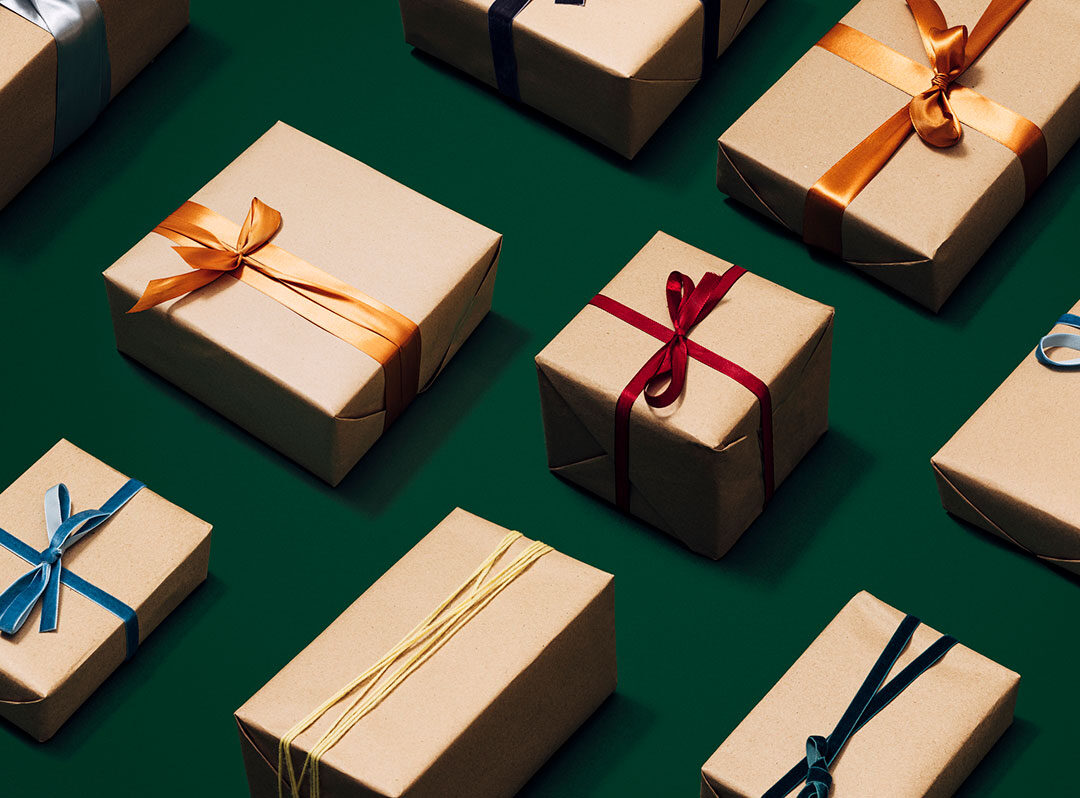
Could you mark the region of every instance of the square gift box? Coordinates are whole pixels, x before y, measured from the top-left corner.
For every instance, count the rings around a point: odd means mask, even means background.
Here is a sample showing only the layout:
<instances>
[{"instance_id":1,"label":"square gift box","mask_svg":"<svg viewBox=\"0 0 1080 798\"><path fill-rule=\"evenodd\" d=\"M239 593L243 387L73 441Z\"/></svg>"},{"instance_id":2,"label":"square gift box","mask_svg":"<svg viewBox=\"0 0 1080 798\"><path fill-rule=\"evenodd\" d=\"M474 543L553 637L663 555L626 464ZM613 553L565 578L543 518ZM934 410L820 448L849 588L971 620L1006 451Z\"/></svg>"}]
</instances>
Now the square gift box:
<instances>
[{"instance_id":1,"label":"square gift box","mask_svg":"<svg viewBox=\"0 0 1080 798\"><path fill-rule=\"evenodd\" d=\"M41 741L50 738L75 711L137 647L207 576L211 526L62 439L0 495L0 627L0 715Z\"/></svg>"},{"instance_id":2,"label":"square gift box","mask_svg":"<svg viewBox=\"0 0 1080 798\"><path fill-rule=\"evenodd\" d=\"M785 479L826 429L834 309L797 294L659 232L586 308L581 311L536 358L549 462L552 472L604 498L683 541L689 548L716 559L724 555L762 510L774 487ZM707 304L703 292L718 301ZM677 316L680 336L672 326Z\"/></svg>"},{"instance_id":3,"label":"square gift box","mask_svg":"<svg viewBox=\"0 0 1080 798\"><path fill-rule=\"evenodd\" d=\"M1073 0L1027 0L1026 4L999 0L911 0L862 0L719 138L718 183L721 190L925 306L937 310L1080 135L1080 5Z\"/></svg>"},{"instance_id":4,"label":"square gift box","mask_svg":"<svg viewBox=\"0 0 1080 798\"><path fill-rule=\"evenodd\" d=\"M28 0L0 0L0 131L0 207L4 206L62 149L91 123L104 104L122 89L189 23L189 0L97 0L93 3L56 0L36 5ZM60 32L61 46L50 29Z\"/></svg>"},{"instance_id":5,"label":"square gift box","mask_svg":"<svg viewBox=\"0 0 1080 798\"><path fill-rule=\"evenodd\" d=\"M1037 352L1050 350L1055 362L1062 359L1051 350L1063 344L1072 348L1080 348L1080 339L1075 338L1080 309L1078 302L1037 349L1028 355L931 460L944 509L1046 561L1080 574L1080 502L1075 491L1065 484L1080 454L1080 448L1074 436L1076 401L1080 401L1080 375L1073 366L1052 366L1041 362Z\"/></svg>"},{"instance_id":6,"label":"square gift box","mask_svg":"<svg viewBox=\"0 0 1080 798\"><path fill-rule=\"evenodd\" d=\"M105 278L118 347L331 484L337 484L421 389L426 388L490 310L502 237L287 125L280 122L105 272Z\"/></svg>"},{"instance_id":7,"label":"square gift box","mask_svg":"<svg viewBox=\"0 0 1080 798\"><path fill-rule=\"evenodd\" d=\"M510 798L615 689L616 679L613 577L458 508L426 536L235 713L252 797L278 797L280 774L286 795L406 798Z\"/></svg>"},{"instance_id":8,"label":"square gift box","mask_svg":"<svg viewBox=\"0 0 1080 798\"><path fill-rule=\"evenodd\" d=\"M632 158L702 77L703 67L721 54L763 4L762 0L491 0L400 0L406 42L456 67L589 136L626 157Z\"/></svg>"},{"instance_id":9,"label":"square gift box","mask_svg":"<svg viewBox=\"0 0 1080 798\"><path fill-rule=\"evenodd\" d=\"M950 797L1011 724L1020 676L863 592L853 598L715 752L702 769L701 798L782 798L795 795L808 784L820 788L815 794L841 798L941 798Z\"/></svg>"}]
</instances>

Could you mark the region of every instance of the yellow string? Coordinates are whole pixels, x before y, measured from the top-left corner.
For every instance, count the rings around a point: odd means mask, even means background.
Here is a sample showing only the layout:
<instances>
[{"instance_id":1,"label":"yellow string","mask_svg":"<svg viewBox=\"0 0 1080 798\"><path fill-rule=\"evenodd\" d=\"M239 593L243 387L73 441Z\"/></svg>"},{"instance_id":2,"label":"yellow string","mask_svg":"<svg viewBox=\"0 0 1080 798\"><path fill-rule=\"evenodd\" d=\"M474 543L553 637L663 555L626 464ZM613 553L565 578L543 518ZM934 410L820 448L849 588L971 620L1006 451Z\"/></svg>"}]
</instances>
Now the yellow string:
<instances>
[{"instance_id":1,"label":"yellow string","mask_svg":"<svg viewBox=\"0 0 1080 798\"><path fill-rule=\"evenodd\" d=\"M328 699L281 738L278 749L278 796L283 798L287 775L291 798L301 798L300 789L305 776L309 774L310 798L320 798L320 764L324 756L364 717L372 711L403 682L429 659L456 633L529 567L552 549L539 541L532 542L502 571L488 579L497 562L522 535L512 531L466 580L426 618L377 662ZM312 747L297 775L293 765L291 749L296 738L314 725L335 706L351 696L350 701L340 716ZM382 679L396 663L402 666L387 679Z\"/></svg>"}]
</instances>

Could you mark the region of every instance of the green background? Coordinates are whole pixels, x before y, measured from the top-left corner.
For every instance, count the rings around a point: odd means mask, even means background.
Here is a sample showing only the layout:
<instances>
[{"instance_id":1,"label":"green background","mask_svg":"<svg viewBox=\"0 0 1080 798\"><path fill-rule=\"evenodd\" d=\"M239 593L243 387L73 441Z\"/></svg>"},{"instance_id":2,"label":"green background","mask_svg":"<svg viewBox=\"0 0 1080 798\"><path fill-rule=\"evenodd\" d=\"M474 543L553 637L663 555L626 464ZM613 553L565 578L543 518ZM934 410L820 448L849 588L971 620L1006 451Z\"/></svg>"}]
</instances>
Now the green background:
<instances>
[{"instance_id":1,"label":"green background","mask_svg":"<svg viewBox=\"0 0 1080 798\"><path fill-rule=\"evenodd\" d=\"M243 795L246 788L232 712L450 510L459 505L617 574L619 690L531 781L524 796L695 796L700 765L849 598L864 588L1024 675L1015 725L960 791L962 796L1062 794L1076 752L1077 582L952 519L941 511L928 459L1077 298L1076 220L1080 217L1080 151L1066 159L936 317L830 259L809 254L795 237L726 200L714 187L715 138L846 11L852 0L772 0L634 162L628 162L407 47L393 1L204 0L194 4L192 25L113 103L99 122L0 214L0 323L4 332L0 484L7 484L62 436L215 525L210 578L84 706L49 744L37 745L9 724L0 725L1 792L8 796ZM100 272L280 118L507 236L493 312L442 377L335 490L115 350ZM548 474L532 357L659 228L837 309L830 430L727 558L711 562ZM1070 490L1069 474L1046 474Z\"/></svg>"}]
</instances>

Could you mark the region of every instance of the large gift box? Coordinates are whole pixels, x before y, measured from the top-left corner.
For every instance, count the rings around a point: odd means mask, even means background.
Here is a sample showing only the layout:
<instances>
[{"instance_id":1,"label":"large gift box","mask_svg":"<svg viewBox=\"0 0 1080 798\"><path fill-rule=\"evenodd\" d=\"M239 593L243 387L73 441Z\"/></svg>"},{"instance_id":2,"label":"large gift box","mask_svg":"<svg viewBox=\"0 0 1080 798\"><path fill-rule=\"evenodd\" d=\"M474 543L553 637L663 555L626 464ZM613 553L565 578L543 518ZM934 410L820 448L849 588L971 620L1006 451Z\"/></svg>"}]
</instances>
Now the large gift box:
<instances>
[{"instance_id":1,"label":"large gift box","mask_svg":"<svg viewBox=\"0 0 1080 798\"><path fill-rule=\"evenodd\" d=\"M330 483L337 484L419 391L427 387L490 310L502 237L298 131L280 122L104 273L118 347Z\"/></svg>"},{"instance_id":2,"label":"large gift box","mask_svg":"<svg viewBox=\"0 0 1080 798\"><path fill-rule=\"evenodd\" d=\"M389 570L318 637L235 713L252 798L277 798L280 785L285 795L405 798L509 798L616 688L613 576L459 509L452 513Z\"/></svg>"},{"instance_id":3,"label":"large gift box","mask_svg":"<svg viewBox=\"0 0 1080 798\"><path fill-rule=\"evenodd\" d=\"M188 24L189 0L52 0L36 3L26 0L0 0L0 153L0 208L6 204L57 154L90 125L107 101L124 87Z\"/></svg>"},{"instance_id":4,"label":"large gift box","mask_svg":"<svg viewBox=\"0 0 1080 798\"><path fill-rule=\"evenodd\" d=\"M772 493L826 430L833 318L833 309L799 295L660 232L631 261L536 357L549 462L552 471L674 536L696 551L719 559L762 511Z\"/></svg>"},{"instance_id":5,"label":"large gift box","mask_svg":"<svg viewBox=\"0 0 1080 798\"><path fill-rule=\"evenodd\" d=\"M830 796L834 798L943 798L952 795L1012 722L1020 676L863 592L853 598L715 752L702 769L701 798L782 798L789 795Z\"/></svg>"},{"instance_id":6,"label":"large gift box","mask_svg":"<svg viewBox=\"0 0 1080 798\"><path fill-rule=\"evenodd\" d=\"M766 0L488 0L399 0L407 42L555 118L631 159L702 77L704 66L720 55Z\"/></svg>"},{"instance_id":7,"label":"large gift box","mask_svg":"<svg viewBox=\"0 0 1080 798\"><path fill-rule=\"evenodd\" d=\"M1080 499L1065 483L1080 455L1080 447L1072 433L1075 428L1075 399L1080 401L1080 377L1076 365L1054 351L1063 347L1080 348L1075 328L1080 322L1080 302L1070 311L931 459L942 502L947 511L1012 543L1043 560L1080 574Z\"/></svg>"},{"instance_id":8,"label":"large gift box","mask_svg":"<svg viewBox=\"0 0 1080 798\"><path fill-rule=\"evenodd\" d=\"M0 675L0 715L40 740L48 740L113 671L134 654L138 646L207 576L211 526L72 445L62 440L0 494Z\"/></svg>"},{"instance_id":9,"label":"large gift box","mask_svg":"<svg viewBox=\"0 0 1080 798\"><path fill-rule=\"evenodd\" d=\"M802 235L809 244L830 250L864 272L936 311L1080 135L1080 4L1066 0L862 0L719 138L719 189Z\"/></svg>"}]
</instances>

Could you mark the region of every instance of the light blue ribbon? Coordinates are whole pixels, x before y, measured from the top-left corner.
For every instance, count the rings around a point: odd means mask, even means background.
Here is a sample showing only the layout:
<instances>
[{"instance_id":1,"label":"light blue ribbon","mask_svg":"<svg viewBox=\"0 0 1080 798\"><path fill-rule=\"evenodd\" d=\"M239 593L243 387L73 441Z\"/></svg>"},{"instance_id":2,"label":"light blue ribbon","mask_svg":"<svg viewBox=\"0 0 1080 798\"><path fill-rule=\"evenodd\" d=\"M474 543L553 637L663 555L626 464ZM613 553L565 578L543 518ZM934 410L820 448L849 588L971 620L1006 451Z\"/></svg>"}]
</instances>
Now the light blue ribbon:
<instances>
[{"instance_id":1,"label":"light blue ribbon","mask_svg":"<svg viewBox=\"0 0 1080 798\"><path fill-rule=\"evenodd\" d=\"M1039 362L1051 368L1067 370L1080 368L1080 358L1058 361L1050 358L1046 350L1052 348L1067 348L1080 352L1080 335L1072 333L1051 333L1041 339L1036 350L1036 357ZM1057 320L1056 324L1069 326L1080 330L1080 316L1066 313Z\"/></svg>"},{"instance_id":2,"label":"light blue ribbon","mask_svg":"<svg viewBox=\"0 0 1080 798\"><path fill-rule=\"evenodd\" d=\"M55 485L45 493L45 515L49 546L41 552L0 528L0 545L33 565L32 570L15 580L0 597L0 631L10 635L18 632L37 603L42 600L40 632L49 632L57 629L60 584L66 585L120 618L124 622L128 659L134 654L139 642L138 618L132 608L62 567L62 556L73 546L111 518L145 486L137 480L130 480L97 510L86 510L72 515L69 491L64 484Z\"/></svg>"},{"instance_id":3,"label":"light blue ribbon","mask_svg":"<svg viewBox=\"0 0 1080 798\"><path fill-rule=\"evenodd\" d=\"M0 7L7 8L50 33L57 44L57 85L53 151L54 158L89 127L108 103L111 95L111 69L104 17L96 0L0 0Z\"/></svg>"}]
</instances>

